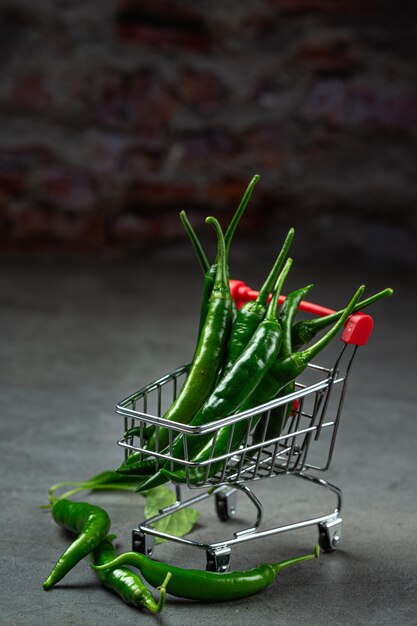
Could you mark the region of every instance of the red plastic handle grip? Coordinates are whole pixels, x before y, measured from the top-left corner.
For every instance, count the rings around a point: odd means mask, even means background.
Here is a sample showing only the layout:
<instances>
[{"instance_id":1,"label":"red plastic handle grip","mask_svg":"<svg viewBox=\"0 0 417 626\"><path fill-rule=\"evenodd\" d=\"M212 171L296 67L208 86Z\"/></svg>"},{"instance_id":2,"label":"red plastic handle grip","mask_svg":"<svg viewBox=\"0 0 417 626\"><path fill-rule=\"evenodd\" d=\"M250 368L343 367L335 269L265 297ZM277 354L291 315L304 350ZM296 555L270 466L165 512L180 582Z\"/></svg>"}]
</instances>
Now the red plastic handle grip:
<instances>
[{"instance_id":1,"label":"red plastic handle grip","mask_svg":"<svg viewBox=\"0 0 417 626\"><path fill-rule=\"evenodd\" d=\"M345 343L361 346L366 345L367 342L371 334L373 327L373 318L365 313L358 312L349 316L344 326L344 331L341 338Z\"/></svg>"},{"instance_id":2,"label":"red plastic handle grip","mask_svg":"<svg viewBox=\"0 0 417 626\"><path fill-rule=\"evenodd\" d=\"M353 314L347 319L341 339L346 343L354 345L365 345L369 338L373 328L373 318L366 314L358 312ZM243 281L231 279L230 282L230 291L238 309L240 309L246 302L257 300L258 292L249 288ZM305 312L320 316L324 316L336 312L332 309L325 307L306 301L301 301L299 309ZM279 301L280 305L285 299L285 296L280 296Z\"/></svg>"}]
</instances>

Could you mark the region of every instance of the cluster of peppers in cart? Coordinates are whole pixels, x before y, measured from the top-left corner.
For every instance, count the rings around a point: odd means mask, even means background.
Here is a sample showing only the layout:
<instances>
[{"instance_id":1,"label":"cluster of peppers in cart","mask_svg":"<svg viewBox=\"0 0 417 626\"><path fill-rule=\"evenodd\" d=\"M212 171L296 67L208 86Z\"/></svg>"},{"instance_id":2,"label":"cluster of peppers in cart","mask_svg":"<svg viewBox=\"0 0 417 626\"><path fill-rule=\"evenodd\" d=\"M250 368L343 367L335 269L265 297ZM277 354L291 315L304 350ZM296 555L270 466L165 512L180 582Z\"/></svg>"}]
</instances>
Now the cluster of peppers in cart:
<instances>
[{"instance_id":1,"label":"cluster of peppers in cart","mask_svg":"<svg viewBox=\"0 0 417 626\"><path fill-rule=\"evenodd\" d=\"M196 252L204 273L204 285L197 344L187 377L176 399L163 418L177 423L199 426L248 410L294 392L296 380L312 360L339 332L350 315L391 294L388 288L360 302L365 286L360 286L345 309L323 317L295 322L295 317L301 302L314 285L308 285L291 292L285 299L279 298L293 261L288 256L295 229L289 230L279 254L256 299L237 310L230 291L228 259L232 238L259 177L255 176L250 183L225 234L216 218L208 217L205 221L214 228L217 239L216 260L211 266L184 211L180 216ZM153 560L142 554L128 552L117 557L110 534L110 517L101 507L68 500L69 492L60 498L51 496L56 487L50 489L51 514L57 523L78 536L60 558L44 584L45 590L59 582L82 558L90 554L92 565L104 585L117 593L126 603L156 612L162 610L167 592L175 596L207 601L231 600L251 595L269 586L283 568L318 556L318 548L311 554L273 564L263 564L251 570L222 573L183 569ZM180 433L172 442L172 432L161 426L132 428L124 434L128 438L140 436L147 452L132 452L117 470L102 473L85 484L85 488L134 490L145 494L169 481L174 483L203 484L212 476L222 471L222 461L207 463L211 458L219 457L228 450L236 450L251 436L254 444L278 438L293 410L293 402L287 402L264 414L260 413L251 424L251 433L245 420L220 428L214 440L211 432L196 435ZM148 583L161 591L157 602L138 574L127 567L136 567ZM329 326L328 331L310 346L316 335ZM162 461L152 453L169 455L170 460ZM187 459L190 463L182 464L180 459Z\"/></svg>"}]
</instances>

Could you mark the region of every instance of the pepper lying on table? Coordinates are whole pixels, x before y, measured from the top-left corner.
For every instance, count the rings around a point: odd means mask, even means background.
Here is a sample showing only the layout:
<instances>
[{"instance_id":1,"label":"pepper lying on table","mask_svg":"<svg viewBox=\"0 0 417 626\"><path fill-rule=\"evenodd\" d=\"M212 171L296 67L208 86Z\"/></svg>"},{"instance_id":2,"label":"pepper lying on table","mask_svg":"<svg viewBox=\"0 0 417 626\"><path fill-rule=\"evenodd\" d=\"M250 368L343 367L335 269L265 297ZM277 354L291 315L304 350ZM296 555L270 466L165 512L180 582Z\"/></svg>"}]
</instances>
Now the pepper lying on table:
<instances>
[{"instance_id":1,"label":"pepper lying on table","mask_svg":"<svg viewBox=\"0 0 417 626\"><path fill-rule=\"evenodd\" d=\"M116 556L111 540L114 536L108 537L107 534L111 524L109 516L105 510L100 507L84 502L74 502L63 498L55 501L51 510L53 518L60 526L75 533L77 537L64 552L58 560L47 579L43 584L45 590L49 589L55 585L87 555L93 554L92 561L94 565L106 567L108 563L112 563ZM144 607L154 613L159 613L164 606L166 590L166 586L172 576L168 570L164 579L158 587L160 591L160 597L157 604L149 590L135 573L126 568L117 567L110 570L97 572L101 583L115 592L127 603L137 607Z\"/></svg>"},{"instance_id":2,"label":"pepper lying on table","mask_svg":"<svg viewBox=\"0 0 417 626\"><path fill-rule=\"evenodd\" d=\"M183 598L204 601L228 601L248 597L264 589L274 582L279 572L287 567L318 557L320 551L317 545L314 553L304 556L297 557L273 564L265 563L251 569L242 571L238 570L226 573L211 572L194 569L184 569L153 560L144 555L133 552L128 552L101 566L92 566L97 571L104 571L124 565L128 565L138 568L147 582L156 587L161 585L168 573L172 573L172 577L166 585L166 591L172 595Z\"/></svg>"}]
</instances>

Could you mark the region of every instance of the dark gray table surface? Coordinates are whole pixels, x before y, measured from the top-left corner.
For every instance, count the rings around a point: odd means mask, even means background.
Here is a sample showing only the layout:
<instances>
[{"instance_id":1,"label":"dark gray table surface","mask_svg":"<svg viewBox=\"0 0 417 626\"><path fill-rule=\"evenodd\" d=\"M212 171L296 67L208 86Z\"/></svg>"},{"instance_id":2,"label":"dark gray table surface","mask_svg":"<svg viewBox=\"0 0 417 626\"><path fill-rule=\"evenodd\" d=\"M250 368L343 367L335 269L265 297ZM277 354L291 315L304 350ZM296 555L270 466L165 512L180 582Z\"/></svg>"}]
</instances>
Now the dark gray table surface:
<instances>
[{"instance_id":1,"label":"dark gray table surface","mask_svg":"<svg viewBox=\"0 0 417 626\"><path fill-rule=\"evenodd\" d=\"M122 431L121 419L114 414L115 401L192 357L202 280L190 249L170 247L128 261L119 259L63 261L58 259L2 258L0 273L0 308L2 334L1 431L1 623L7 625L42 624L167 624L224 623L325 624L416 624L417 596L417 470L416 361L416 293L412 288L414 272L354 267L338 259L328 268L295 262L287 289L315 281L314 301L337 308L343 305L359 283L366 282L368 294L389 285L396 289L395 297L374 307L375 328L369 344L361 350L353 370L332 466L323 477L343 488L343 539L340 549L317 560L283 572L275 584L257 596L230 603L197 604L169 597L164 611L158 618L128 607L100 585L85 559L54 589L46 593L41 586L56 559L68 544L68 535L54 524L48 511L39 510L50 485L61 480L80 480L119 463L122 453L115 443ZM332 507L334 501L290 476L257 482L255 492L266 505L265 526L304 518ZM309 552L318 538L315 527L247 543L233 551L232 568L244 568ZM108 509L121 551L130 548L130 529L143 518L143 497L129 493L86 494L85 498ZM257 286L274 258L270 251L248 246L234 251L234 274ZM205 554L197 550L169 544L158 546L154 556L183 566L205 568ZM225 533L210 500L201 505L201 517L192 537L211 541ZM240 497L236 527L252 522L251 505Z\"/></svg>"}]
</instances>

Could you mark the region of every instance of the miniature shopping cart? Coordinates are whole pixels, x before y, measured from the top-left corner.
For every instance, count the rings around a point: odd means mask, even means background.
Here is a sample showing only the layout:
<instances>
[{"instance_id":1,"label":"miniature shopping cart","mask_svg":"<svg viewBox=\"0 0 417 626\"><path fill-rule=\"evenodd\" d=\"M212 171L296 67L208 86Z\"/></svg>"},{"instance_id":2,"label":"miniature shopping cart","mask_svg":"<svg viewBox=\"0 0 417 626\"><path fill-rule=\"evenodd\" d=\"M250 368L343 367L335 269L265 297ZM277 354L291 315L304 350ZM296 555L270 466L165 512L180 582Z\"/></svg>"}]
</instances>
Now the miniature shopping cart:
<instances>
[{"instance_id":1,"label":"miniature shopping cart","mask_svg":"<svg viewBox=\"0 0 417 626\"><path fill-rule=\"evenodd\" d=\"M156 516L141 523L133 532L133 550L151 555L156 537L205 550L208 570L224 572L229 569L231 549L236 544L276 534L316 525L319 533L319 544L324 551L331 551L339 546L341 539L341 523L342 493L338 487L309 472L322 472L328 469L331 463L346 392L349 372L358 347L366 344L372 330L373 320L369 315L358 313L348 317L342 336L342 346L332 367L310 363L303 376L297 379L294 392L249 410L199 426L190 426L166 420L162 417L176 397L191 365L183 366L142 388L119 403L115 411L124 417L124 433L135 426L136 435L123 437L118 443L125 450L125 459L134 452L141 452L143 459L155 458L157 469L168 462L184 469L188 488L200 491L186 500L181 497L181 488L176 485L176 503L164 509ZM290 474L325 489L336 497L336 507L329 513L316 517L273 528L262 529L263 505L249 486L255 481ZM218 517L223 522L235 516L238 492L245 494L253 504L256 516L253 525L222 540L210 544L183 537L177 537L156 529L154 524L168 515L213 496ZM198 465L189 458L185 445L184 458L173 456L173 444L179 434L213 438L212 453L219 430L226 426L230 427L229 445L221 455L212 456ZM267 422L276 407L292 403L292 413L280 435L256 444L250 436L261 416ZM230 281L231 292L238 308L257 297L257 292L253 291L241 281ZM163 427L169 431L169 445L164 451L157 448L151 452L146 450L146 432L154 428L158 442L158 430ZM246 440L236 449L232 449L233 430L241 421L246 422ZM301 311L322 316L334 312L329 309L304 301L299 306ZM190 480L190 468L198 466L205 478L196 483ZM210 471L215 462L217 471Z\"/></svg>"}]
</instances>

